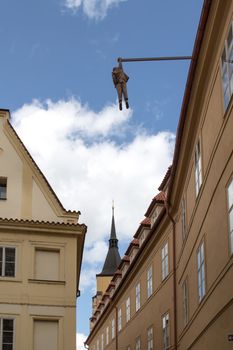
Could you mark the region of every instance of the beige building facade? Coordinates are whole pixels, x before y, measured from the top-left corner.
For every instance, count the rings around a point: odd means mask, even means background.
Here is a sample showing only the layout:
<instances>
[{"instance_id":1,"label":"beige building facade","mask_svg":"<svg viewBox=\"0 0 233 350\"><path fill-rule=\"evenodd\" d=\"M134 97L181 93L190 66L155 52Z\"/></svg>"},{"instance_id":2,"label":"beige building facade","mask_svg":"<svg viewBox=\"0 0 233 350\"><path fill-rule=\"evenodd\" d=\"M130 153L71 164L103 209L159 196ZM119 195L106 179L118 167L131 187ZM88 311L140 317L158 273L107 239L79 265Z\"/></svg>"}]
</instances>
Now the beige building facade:
<instances>
[{"instance_id":1,"label":"beige building facade","mask_svg":"<svg viewBox=\"0 0 233 350\"><path fill-rule=\"evenodd\" d=\"M0 110L0 349L7 350L55 350L76 349L76 297L79 292L78 288L86 225L78 223L80 213L65 210L44 176L31 157L10 123L10 114L8 110Z\"/></svg>"},{"instance_id":2,"label":"beige building facade","mask_svg":"<svg viewBox=\"0 0 233 350\"><path fill-rule=\"evenodd\" d=\"M205 0L201 16L191 62L178 127L173 162L159 188L159 193L154 197L145 214L145 218L140 225L105 293L95 309L91 319L91 331L86 341L90 350L109 350L198 349L231 349L233 345L233 154L233 28L233 2L229 0Z\"/></svg>"}]
</instances>

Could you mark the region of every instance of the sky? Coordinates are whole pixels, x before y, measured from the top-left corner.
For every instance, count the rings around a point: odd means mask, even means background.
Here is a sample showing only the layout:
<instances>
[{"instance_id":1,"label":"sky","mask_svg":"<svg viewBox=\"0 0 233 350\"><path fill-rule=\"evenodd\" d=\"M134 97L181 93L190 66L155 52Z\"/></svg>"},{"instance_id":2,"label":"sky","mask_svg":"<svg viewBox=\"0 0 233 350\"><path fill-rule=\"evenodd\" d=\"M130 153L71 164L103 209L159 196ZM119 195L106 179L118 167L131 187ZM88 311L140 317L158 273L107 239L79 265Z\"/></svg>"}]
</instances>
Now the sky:
<instances>
[{"instance_id":1,"label":"sky","mask_svg":"<svg viewBox=\"0 0 233 350\"><path fill-rule=\"evenodd\" d=\"M129 77L128 88L130 109L118 110L116 93L111 76L112 69L117 63L117 57L191 56L203 0L46 0L35 1L27 0L1 0L0 5L1 18L0 27L1 53L0 58L0 108L10 109L12 123L24 143L53 188L66 209L81 210L80 222L88 225L80 284L81 296L78 300L77 325L77 350L83 350L83 342L88 334L91 311L91 298L95 293L95 275L101 271L107 250L111 223L112 199L115 203L115 219L120 251L122 256L136 231L172 160L176 132L190 61L123 63L124 69Z\"/></svg>"}]
</instances>

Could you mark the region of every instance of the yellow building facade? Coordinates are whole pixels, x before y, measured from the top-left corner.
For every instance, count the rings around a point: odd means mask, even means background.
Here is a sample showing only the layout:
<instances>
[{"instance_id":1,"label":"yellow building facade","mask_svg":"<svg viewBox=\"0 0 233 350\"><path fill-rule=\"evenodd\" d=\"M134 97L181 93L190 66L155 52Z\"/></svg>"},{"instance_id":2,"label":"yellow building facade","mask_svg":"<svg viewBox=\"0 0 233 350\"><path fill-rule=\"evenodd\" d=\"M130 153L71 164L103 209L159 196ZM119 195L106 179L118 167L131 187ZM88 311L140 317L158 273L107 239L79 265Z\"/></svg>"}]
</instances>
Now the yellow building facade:
<instances>
[{"instance_id":1,"label":"yellow building facade","mask_svg":"<svg viewBox=\"0 0 233 350\"><path fill-rule=\"evenodd\" d=\"M90 350L130 350L177 349L182 350L231 349L233 345L233 186L233 63L233 2L229 0L205 0L204 2L191 62L178 127L173 162L159 188L159 192L153 199L146 212L146 217L140 225L105 293L95 309L91 319L91 330L86 343Z\"/></svg>"},{"instance_id":2,"label":"yellow building facade","mask_svg":"<svg viewBox=\"0 0 233 350\"><path fill-rule=\"evenodd\" d=\"M31 157L10 123L10 114L8 110L0 110L0 343L0 348L4 350L55 350L76 349L76 297L79 292L78 288L86 225L78 223L80 213L65 210L44 176Z\"/></svg>"}]
</instances>

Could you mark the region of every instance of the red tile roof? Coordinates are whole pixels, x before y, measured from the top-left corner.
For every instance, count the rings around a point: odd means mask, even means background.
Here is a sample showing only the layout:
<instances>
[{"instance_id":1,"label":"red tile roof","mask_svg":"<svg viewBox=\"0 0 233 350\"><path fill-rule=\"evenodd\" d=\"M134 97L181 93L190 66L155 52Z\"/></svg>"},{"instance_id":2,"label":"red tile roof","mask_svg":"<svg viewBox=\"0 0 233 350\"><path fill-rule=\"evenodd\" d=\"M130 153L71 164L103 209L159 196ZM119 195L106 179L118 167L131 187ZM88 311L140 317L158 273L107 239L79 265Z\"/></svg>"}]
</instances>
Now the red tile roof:
<instances>
[{"instance_id":1,"label":"red tile roof","mask_svg":"<svg viewBox=\"0 0 233 350\"><path fill-rule=\"evenodd\" d=\"M158 188L159 191L162 191L167 183L170 177L172 168L172 166L171 164L168 168L168 169L159 187Z\"/></svg>"}]
</instances>

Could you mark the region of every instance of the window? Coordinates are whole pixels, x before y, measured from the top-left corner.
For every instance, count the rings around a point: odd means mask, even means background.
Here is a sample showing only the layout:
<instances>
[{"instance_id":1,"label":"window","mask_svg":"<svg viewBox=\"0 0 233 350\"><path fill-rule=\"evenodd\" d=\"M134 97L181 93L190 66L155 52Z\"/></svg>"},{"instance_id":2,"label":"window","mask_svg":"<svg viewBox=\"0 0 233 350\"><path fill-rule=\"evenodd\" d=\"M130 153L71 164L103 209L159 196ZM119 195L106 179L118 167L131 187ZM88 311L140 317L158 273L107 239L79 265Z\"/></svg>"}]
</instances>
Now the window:
<instances>
[{"instance_id":1,"label":"window","mask_svg":"<svg viewBox=\"0 0 233 350\"><path fill-rule=\"evenodd\" d=\"M128 297L126 301L126 322L129 322L130 318L130 297Z\"/></svg>"},{"instance_id":2,"label":"window","mask_svg":"<svg viewBox=\"0 0 233 350\"><path fill-rule=\"evenodd\" d=\"M136 286L136 313L140 308L140 284L139 282Z\"/></svg>"},{"instance_id":3,"label":"window","mask_svg":"<svg viewBox=\"0 0 233 350\"><path fill-rule=\"evenodd\" d=\"M163 334L163 350L167 350L169 347L169 342L170 344L169 337L169 313L167 313L163 316L162 320Z\"/></svg>"},{"instance_id":4,"label":"window","mask_svg":"<svg viewBox=\"0 0 233 350\"><path fill-rule=\"evenodd\" d=\"M112 325L111 323L112 327L112 339L116 338L115 337L115 319L112 319Z\"/></svg>"},{"instance_id":5,"label":"window","mask_svg":"<svg viewBox=\"0 0 233 350\"><path fill-rule=\"evenodd\" d=\"M141 350L141 340L139 336L136 340L136 350Z\"/></svg>"},{"instance_id":6,"label":"window","mask_svg":"<svg viewBox=\"0 0 233 350\"><path fill-rule=\"evenodd\" d=\"M96 345L97 350L99 350L99 340L97 340L97 345L96 343L97 347Z\"/></svg>"},{"instance_id":7,"label":"window","mask_svg":"<svg viewBox=\"0 0 233 350\"><path fill-rule=\"evenodd\" d=\"M139 239L139 241L140 247L142 245L145 240L146 236L145 231L143 231Z\"/></svg>"},{"instance_id":8,"label":"window","mask_svg":"<svg viewBox=\"0 0 233 350\"><path fill-rule=\"evenodd\" d=\"M7 178L0 177L0 200L4 200L8 197L6 197L7 187Z\"/></svg>"},{"instance_id":9,"label":"window","mask_svg":"<svg viewBox=\"0 0 233 350\"><path fill-rule=\"evenodd\" d=\"M228 210L229 220L230 238L230 244L231 254L233 254L233 180L232 178L230 185L229 185L227 190L228 192Z\"/></svg>"},{"instance_id":10,"label":"window","mask_svg":"<svg viewBox=\"0 0 233 350\"><path fill-rule=\"evenodd\" d=\"M148 328L147 333L147 350L153 350L153 328L152 326Z\"/></svg>"},{"instance_id":11,"label":"window","mask_svg":"<svg viewBox=\"0 0 233 350\"><path fill-rule=\"evenodd\" d=\"M3 350L13 350L14 344L14 319L6 318L0 318L0 348Z\"/></svg>"},{"instance_id":12,"label":"window","mask_svg":"<svg viewBox=\"0 0 233 350\"><path fill-rule=\"evenodd\" d=\"M34 320L34 331L33 346L33 350L39 350L44 349L57 350L59 347L58 341L59 337L59 330L58 321L38 320Z\"/></svg>"},{"instance_id":13,"label":"window","mask_svg":"<svg viewBox=\"0 0 233 350\"><path fill-rule=\"evenodd\" d=\"M104 350L104 335L102 332L101 339L101 350Z\"/></svg>"},{"instance_id":14,"label":"window","mask_svg":"<svg viewBox=\"0 0 233 350\"><path fill-rule=\"evenodd\" d=\"M59 269L60 251L51 249L52 250L40 249L35 249L35 278L41 280L59 280Z\"/></svg>"},{"instance_id":15,"label":"window","mask_svg":"<svg viewBox=\"0 0 233 350\"><path fill-rule=\"evenodd\" d=\"M198 287L199 297L199 301L201 301L205 294L205 266L204 247L204 242L202 242L198 249L197 253L198 271Z\"/></svg>"},{"instance_id":16,"label":"window","mask_svg":"<svg viewBox=\"0 0 233 350\"><path fill-rule=\"evenodd\" d=\"M3 277L14 277L15 275L15 268L16 252L16 248L12 247L0 247L0 276Z\"/></svg>"},{"instance_id":17,"label":"window","mask_svg":"<svg viewBox=\"0 0 233 350\"><path fill-rule=\"evenodd\" d=\"M198 195L202 182L202 176L201 159L201 155L200 140L199 140L196 145L195 150L195 180L196 196Z\"/></svg>"},{"instance_id":18,"label":"window","mask_svg":"<svg viewBox=\"0 0 233 350\"><path fill-rule=\"evenodd\" d=\"M110 344L109 343L109 327L107 327L106 330L106 345Z\"/></svg>"},{"instance_id":19,"label":"window","mask_svg":"<svg viewBox=\"0 0 233 350\"><path fill-rule=\"evenodd\" d=\"M168 261L168 243L166 243L162 249L161 253L162 263L162 280L163 280L167 277L169 272Z\"/></svg>"},{"instance_id":20,"label":"window","mask_svg":"<svg viewBox=\"0 0 233 350\"><path fill-rule=\"evenodd\" d=\"M118 331L121 331L122 327L122 311L120 308L118 311Z\"/></svg>"},{"instance_id":21,"label":"window","mask_svg":"<svg viewBox=\"0 0 233 350\"><path fill-rule=\"evenodd\" d=\"M152 277L153 279L152 271L152 267L151 265L147 272L147 297L149 298L152 294L153 290L153 286L152 285L153 282Z\"/></svg>"},{"instance_id":22,"label":"window","mask_svg":"<svg viewBox=\"0 0 233 350\"><path fill-rule=\"evenodd\" d=\"M224 104L224 108L226 109L228 105L232 95L233 91L233 42L232 23L227 38L225 42L225 44L221 59L222 83L223 90Z\"/></svg>"},{"instance_id":23,"label":"window","mask_svg":"<svg viewBox=\"0 0 233 350\"><path fill-rule=\"evenodd\" d=\"M186 236L186 205L184 197L181 204L181 213L182 229L182 239L184 240Z\"/></svg>"},{"instance_id":24,"label":"window","mask_svg":"<svg viewBox=\"0 0 233 350\"><path fill-rule=\"evenodd\" d=\"M151 228L152 228L157 218L159 213L158 212L158 208L156 207L152 215L151 220Z\"/></svg>"},{"instance_id":25,"label":"window","mask_svg":"<svg viewBox=\"0 0 233 350\"><path fill-rule=\"evenodd\" d=\"M182 287L183 293L183 316L184 326L186 326L188 322L188 282L187 277L184 282Z\"/></svg>"}]
</instances>

